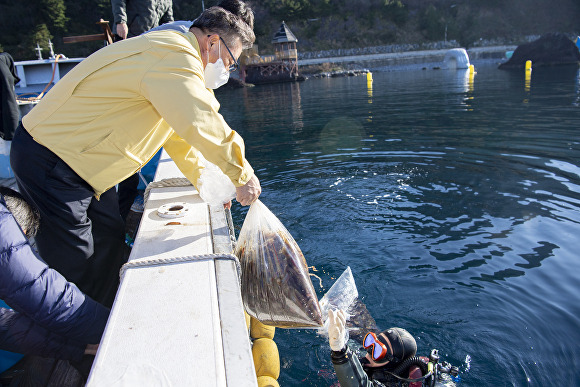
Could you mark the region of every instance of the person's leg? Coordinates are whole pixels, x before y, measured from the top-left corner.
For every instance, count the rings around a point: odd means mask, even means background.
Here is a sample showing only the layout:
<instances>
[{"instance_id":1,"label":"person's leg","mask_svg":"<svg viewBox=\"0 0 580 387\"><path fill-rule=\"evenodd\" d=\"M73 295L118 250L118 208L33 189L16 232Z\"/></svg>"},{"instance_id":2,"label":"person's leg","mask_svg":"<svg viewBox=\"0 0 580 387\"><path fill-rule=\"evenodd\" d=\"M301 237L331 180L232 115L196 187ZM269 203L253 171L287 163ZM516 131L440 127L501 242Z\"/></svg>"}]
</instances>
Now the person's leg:
<instances>
[{"instance_id":1,"label":"person's leg","mask_svg":"<svg viewBox=\"0 0 580 387\"><path fill-rule=\"evenodd\" d=\"M92 233L95 251L89 260L89 282L93 284L90 290L95 296L98 301L110 307L114 300L119 283L119 271L122 265L127 261L129 250L125 244L124 223L119 214L118 198L117 193L114 189L110 189L101 195L99 200L93 197L92 201L88 208L87 214L92 224Z\"/></svg>"},{"instance_id":2,"label":"person's leg","mask_svg":"<svg viewBox=\"0 0 580 387\"><path fill-rule=\"evenodd\" d=\"M136 173L125 180L118 185L118 192L120 212L122 219L125 221L133 203L138 194L139 177L138 173Z\"/></svg>"},{"instance_id":3,"label":"person's leg","mask_svg":"<svg viewBox=\"0 0 580 387\"><path fill-rule=\"evenodd\" d=\"M24 198L38 209L41 215L39 231L35 238L37 247L43 260L66 277L69 281L74 282L82 289L79 281L86 268L86 261L93 253L93 244L90 219L85 215L93 195L90 186L81 179L59 158L45 147L37 143L23 127L19 126L14 136L11 152L11 163L19 189Z\"/></svg>"},{"instance_id":4,"label":"person's leg","mask_svg":"<svg viewBox=\"0 0 580 387\"><path fill-rule=\"evenodd\" d=\"M32 139L23 127L19 126L14 137L11 153L11 162L21 194L38 208L41 215L40 228L35 238L40 255L47 264L59 272L68 280L74 283L85 293L106 306L112 305L110 285L105 282L118 272L118 268L123 260L123 250L124 242L123 223L120 217L116 192L110 190L101 196L101 200L96 200L92 188L65 163L52 152Z\"/></svg>"}]
</instances>

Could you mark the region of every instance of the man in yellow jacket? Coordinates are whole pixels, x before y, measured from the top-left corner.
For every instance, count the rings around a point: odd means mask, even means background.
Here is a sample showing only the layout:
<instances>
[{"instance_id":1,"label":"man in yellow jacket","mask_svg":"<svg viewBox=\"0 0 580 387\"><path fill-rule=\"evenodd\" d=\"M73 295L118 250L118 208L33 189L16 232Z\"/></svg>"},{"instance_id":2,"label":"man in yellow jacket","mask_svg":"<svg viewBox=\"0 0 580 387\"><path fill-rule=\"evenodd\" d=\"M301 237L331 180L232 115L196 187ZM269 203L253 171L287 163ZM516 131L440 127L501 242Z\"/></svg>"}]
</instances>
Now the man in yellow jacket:
<instances>
[{"instance_id":1,"label":"man in yellow jacket","mask_svg":"<svg viewBox=\"0 0 580 387\"><path fill-rule=\"evenodd\" d=\"M124 233L114 186L134 174L163 146L186 177L195 185L200 174L198 153L221 169L236 186L237 200L243 205L250 205L261 193L260 184L245 156L244 142L240 136L228 126L218 111L219 105L211 89L225 83L243 48L251 46L255 38L252 28L240 18L220 7L211 7L203 12L186 33L170 30L153 32L107 46L84 60L61 79L30 113L25 116L15 134L11 154L11 162L21 193L40 209L42 222L36 239L39 252L46 262L89 295L107 304L112 303L116 287L106 287L123 263Z\"/></svg>"}]
</instances>

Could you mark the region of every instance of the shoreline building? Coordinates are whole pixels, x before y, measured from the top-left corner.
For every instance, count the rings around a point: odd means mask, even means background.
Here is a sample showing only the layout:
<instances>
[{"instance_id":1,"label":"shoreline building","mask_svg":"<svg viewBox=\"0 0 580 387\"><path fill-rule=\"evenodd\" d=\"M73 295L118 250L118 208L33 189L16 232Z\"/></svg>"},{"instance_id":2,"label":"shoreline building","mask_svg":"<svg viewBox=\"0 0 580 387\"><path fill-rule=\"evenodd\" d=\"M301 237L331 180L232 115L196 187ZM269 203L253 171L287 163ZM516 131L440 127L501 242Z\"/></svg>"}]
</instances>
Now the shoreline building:
<instances>
[{"instance_id":1,"label":"shoreline building","mask_svg":"<svg viewBox=\"0 0 580 387\"><path fill-rule=\"evenodd\" d=\"M241 76L245 82L254 84L278 82L286 82L298 80L298 57L296 45L298 41L283 20L279 29L274 36L272 42L276 51L274 55L262 56L258 55L258 49L257 45L245 51L241 60Z\"/></svg>"}]
</instances>

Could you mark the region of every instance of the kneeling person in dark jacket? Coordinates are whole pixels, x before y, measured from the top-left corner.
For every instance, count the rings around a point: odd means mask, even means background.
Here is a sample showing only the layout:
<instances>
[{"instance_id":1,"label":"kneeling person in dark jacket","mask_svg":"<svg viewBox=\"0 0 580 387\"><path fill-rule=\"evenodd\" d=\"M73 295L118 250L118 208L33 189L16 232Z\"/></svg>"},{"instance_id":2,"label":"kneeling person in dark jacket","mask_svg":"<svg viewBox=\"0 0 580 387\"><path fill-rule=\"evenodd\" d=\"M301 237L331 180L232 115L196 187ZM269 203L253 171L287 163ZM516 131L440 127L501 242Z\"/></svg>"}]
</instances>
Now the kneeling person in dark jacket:
<instances>
[{"instance_id":1,"label":"kneeling person in dark jacket","mask_svg":"<svg viewBox=\"0 0 580 387\"><path fill-rule=\"evenodd\" d=\"M47 266L32 248L27 238L33 236L38 228L39 215L18 193L8 188L0 187L0 298L13 309L0 308L0 349L18 353L76 361L80 361L85 354L95 354L108 318L110 310L86 296L73 283L67 282L62 275Z\"/></svg>"}]
</instances>

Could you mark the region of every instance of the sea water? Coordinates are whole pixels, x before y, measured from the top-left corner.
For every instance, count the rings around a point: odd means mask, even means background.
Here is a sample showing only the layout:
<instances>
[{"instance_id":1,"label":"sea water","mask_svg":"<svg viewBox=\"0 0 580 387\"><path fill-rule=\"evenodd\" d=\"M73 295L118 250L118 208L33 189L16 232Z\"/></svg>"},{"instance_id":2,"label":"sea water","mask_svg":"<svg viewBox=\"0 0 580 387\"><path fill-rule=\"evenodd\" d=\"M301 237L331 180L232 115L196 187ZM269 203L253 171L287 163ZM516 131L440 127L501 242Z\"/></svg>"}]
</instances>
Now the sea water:
<instances>
[{"instance_id":1,"label":"sea water","mask_svg":"<svg viewBox=\"0 0 580 387\"><path fill-rule=\"evenodd\" d=\"M320 281L312 279L320 298L347 266L351 267L359 294L381 330L396 326L407 329L417 340L419 354L426 355L435 347L443 359L461 368L461 386L523 386L580 385L578 344L580 340L580 242L580 78L577 67L535 68L527 82L523 71L501 71L494 65L476 63L476 73L471 79L467 71L425 70L374 73L372 85L363 77L310 79L301 83L274 84L234 90L220 90L217 94L226 121L246 139L246 154L263 186L261 199L291 232ZM332 386L335 382L328 343L313 331L277 329L275 339L280 353L282 386ZM236 204L233 213L239 231L247 209Z\"/></svg>"}]
</instances>

